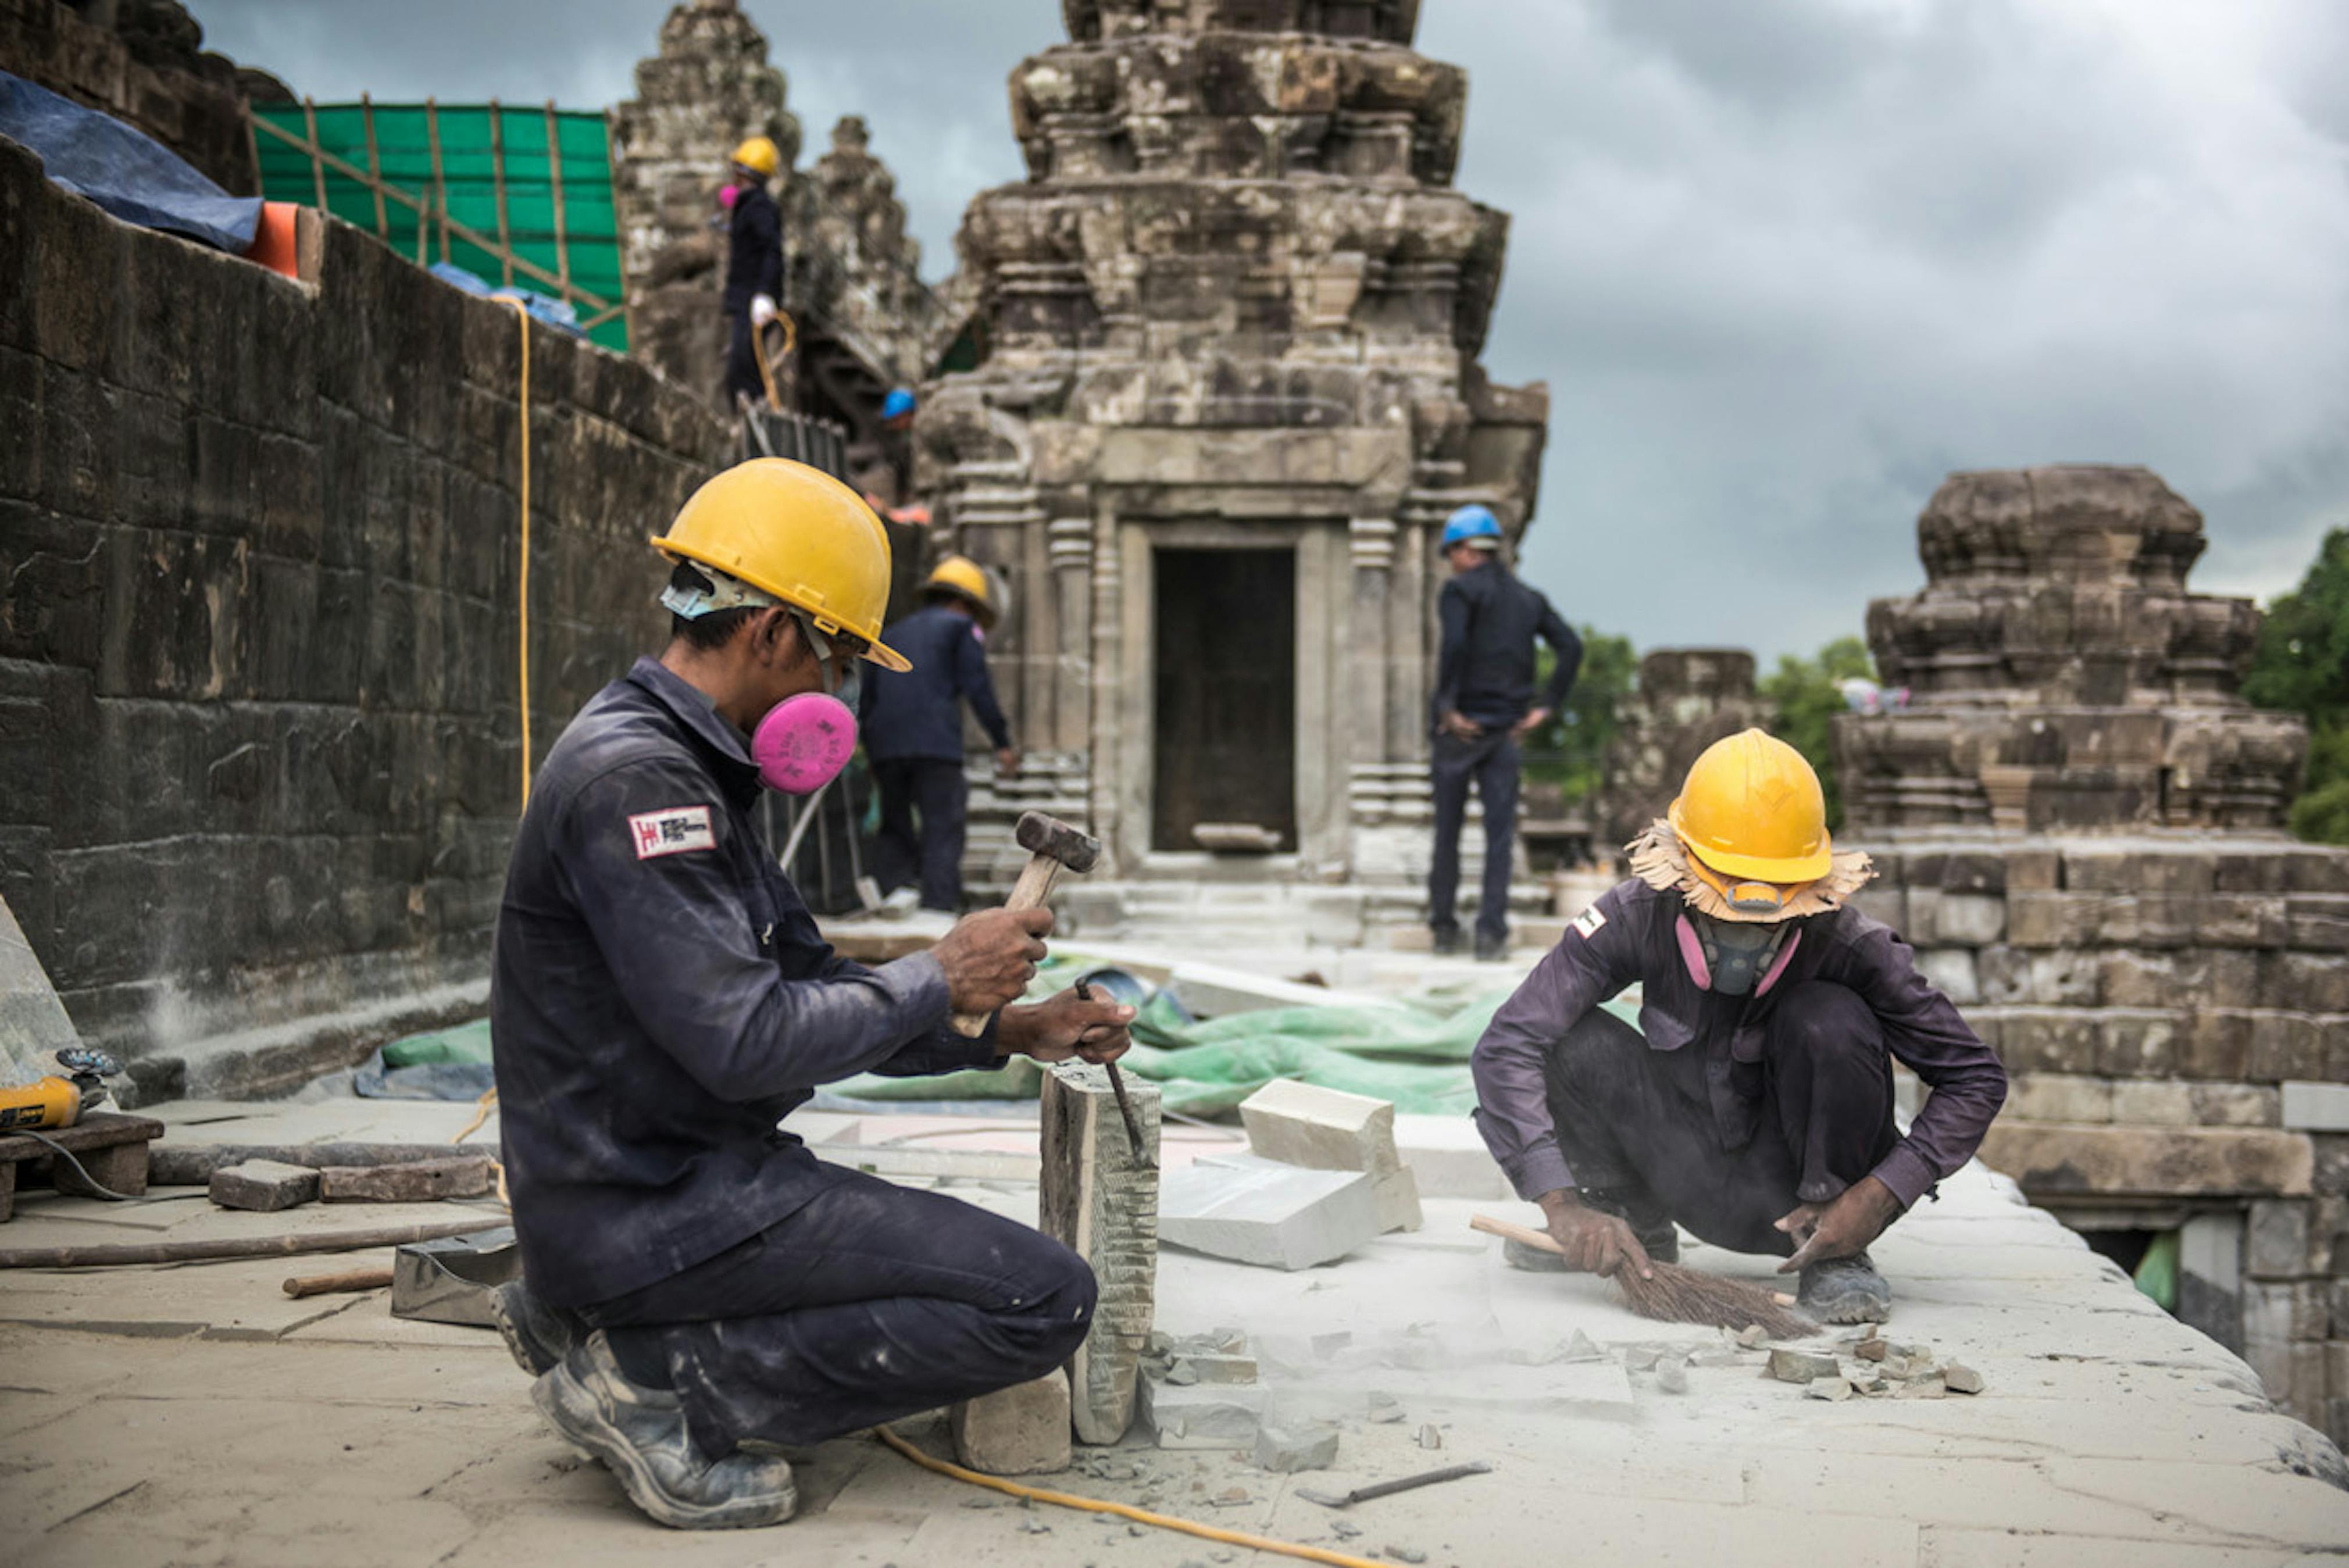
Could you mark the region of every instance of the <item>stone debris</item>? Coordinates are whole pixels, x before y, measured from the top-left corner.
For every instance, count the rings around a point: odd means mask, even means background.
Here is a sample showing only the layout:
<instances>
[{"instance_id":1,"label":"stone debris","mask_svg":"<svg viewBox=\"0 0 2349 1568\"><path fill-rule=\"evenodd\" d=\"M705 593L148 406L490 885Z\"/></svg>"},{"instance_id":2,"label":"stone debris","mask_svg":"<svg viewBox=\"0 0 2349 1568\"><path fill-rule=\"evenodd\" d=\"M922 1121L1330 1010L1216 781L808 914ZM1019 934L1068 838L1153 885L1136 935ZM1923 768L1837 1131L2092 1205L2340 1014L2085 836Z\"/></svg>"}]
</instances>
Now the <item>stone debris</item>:
<instances>
[{"instance_id":1,"label":"stone debris","mask_svg":"<svg viewBox=\"0 0 2349 1568\"><path fill-rule=\"evenodd\" d=\"M1374 1200L1382 1231L1417 1231L1423 1222L1416 1181L1399 1157L1394 1133L1394 1107L1386 1101L1288 1079L1276 1079L1243 1101L1239 1109L1253 1154L1264 1159L1309 1169L1363 1172L1371 1176Z\"/></svg>"},{"instance_id":2,"label":"stone debris","mask_svg":"<svg viewBox=\"0 0 2349 1568\"><path fill-rule=\"evenodd\" d=\"M1444 1447L1443 1434L1434 1423L1423 1423L1420 1428L1417 1434L1418 1445L1424 1450L1438 1450Z\"/></svg>"},{"instance_id":3,"label":"stone debris","mask_svg":"<svg viewBox=\"0 0 2349 1568\"><path fill-rule=\"evenodd\" d=\"M1853 1396L1854 1388L1850 1381L1842 1376L1818 1377L1810 1382L1805 1391L1807 1398L1840 1403Z\"/></svg>"},{"instance_id":4,"label":"stone debris","mask_svg":"<svg viewBox=\"0 0 2349 1568\"><path fill-rule=\"evenodd\" d=\"M1368 1396L1367 1419L1373 1424L1392 1424L1402 1422L1405 1418L1405 1413L1400 1402L1391 1395L1381 1392L1374 1391Z\"/></svg>"},{"instance_id":5,"label":"stone debris","mask_svg":"<svg viewBox=\"0 0 2349 1568\"><path fill-rule=\"evenodd\" d=\"M1920 1377L1902 1383L1892 1390L1895 1398L1917 1398L1938 1399L1946 1397L1946 1387L1940 1375L1937 1372L1931 1375Z\"/></svg>"},{"instance_id":6,"label":"stone debris","mask_svg":"<svg viewBox=\"0 0 2349 1568\"><path fill-rule=\"evenodd\" d=\"M1950 1392L1966 1395L1972 1395L1982 1393L1985 1386L1982 1374L1955 1361L1951 1361L1944 1366L1942 1372L1944 1385Z\"/></svg>"},{"instance_id":7,"label":"stone debris","mask_svg":"<svg viewBox=\"0 0 2349 1568\"><path fill-rule=\"evenodd\" d=\"M1144 1378L1141 1385L1140 1417L1161 1449L1248 1449L1254 1447L1267 1394L1260 1387L1207 1386L1177 1386L1154 1378Z\"/></svg>"},{"instance_id":8,"label":"stone debris","mask_svg":"<svg viewBox=\"0 0 2349 1568\"><path fill-rule=\"evenodd\" d=\"M1887 1359L1890 1347L1889 1343L1879 1338L1869 1338L1862 1341L1854 1347L1854 1355L1860 1359L1879 1364Z\"/></svg>"},{"instance_id":9,"label":"stone debris","mask_svg":"<svg viewBox=\"0 0 2349 1568\"><path fill-rule=\"evenodd\" d=\"M1166 1243L1230 1260L1294 1271L1332 1262L1375 1239L1381 1231L1371 1177L1363 1173L1309 1170L1246 1156L1207 1158L1165 1174L1160 1195L1158 1234Z\"/></svg>"},{"instance_id":10,"label":"stone debris","mask_svg":"<svg viewBox=\"0 0 2349 1568\"><path fill-rule=\"evenodd\" d=\"M1066 1372L1058 1370L1045 1377L954 1405L948 1424L960 1463L984 1473L1006 1476L1056 1472L1069 1468L1071 1461L1071 1387Z\"/></svg>"},{"instance_id":11,"label":"stone debris","mask_svg":"<svg viewBox=\"0 0 2349 1568\"><path fill-rule=\"evenodd\" d=\"M1243 1486L1232 1486L1207 1499L1211 1505L1220 1508L1228 1508L1244 1506L1254 1501L1251 1493Z\"/></svg>"},{"instance_id":12,"label":"stone debris","mask_svg":"<svg viewBox=\"0 0 2349 1568\"><path fill-rule=\"evenodd\" d=\"M1663 1353L1659 1347L1651 1346L1633 1346L1627 1349L1624 1356L1624 1364L1627 1371L1635 1372L1648 1371L1655 1368Z\"/></svg>"},{"instance_id":13,"label":"stone debris","mask_svg":"<svg viewBox=\"0 0 2349 1568\"><path fill-rule=\"evenodd\" d=\"M268 1161L251 1161L213 1172L209 1181L208 1195L212 1204L233 1210L266 1212L286 1210L318 1200L321 1188L319 1172L314 1169Z\"/></svg>"},{"instance_id":14,"label":"stone debris","mask_svg":"<svg viewBox=\"0 0 2349 1568\"><path fill-rule=\"evenodd\" d=\"M1766 1333L1761 1325L1749 1325L1735 1334L1735 1342L1742 1347L1750 1349L1759 1347L1766 1337Z\"/></svg>"},{"instance_id":15,"label":"stone debris","mask_svg":"<svg viewBox=\"0 0 2349 1568\"><path fill-rule=\"evenodd\" d=\"M1255 1445L1255 1460L1259 1468L1278 1473L1294 1473L1328 1469L1337 1460L1340 1434L1335 1427L1268 1424L1259 1428Z\"/></svg>"},{"instance_id":16,"label":"stone debris","mask_svg":"<svg viewBox=\"0 0 2349 1568\"><path fill-rule=\"evenodd\" d=\"M1684 1395L1690 1390L1686 1362L1675 1357L1662 1361L1656 1367L1656 1380L1659 1390L1667 1394Z\"/></svg>"},{"instance_id":17,"label":"stone debris","mask_svg":"<svg viewBox=\"0 0 2349 1568\"><path fill-rule=\"evenodd\" d=\"M1330 1521L1330 1527L1333 1534L1343 1541L1358 1538L1363 1533L1362 1527L1349 1521L1340 1519Z\"/></svg>"},{"instance_id":18,"label":"stone debris","mask_svg":"<svg viewBox=\"0 0 2349 1568\"><path fill-rule=\"evenodd\" d=\"M1106 1069L1076 1061L1055 1065L1045 1072L1040 1105L1041 1182L1038 1227L1087 1260L1100 1285L1090 1331L1070 1363L1074 1433L1084 1442L1104 1445L1117 1443L1134 1418L1141 1357L1153 1328L1161 1195L1158 1169L1136 1162ZM1127 1083L1128 1097L1147 1144L1156 1148L1161 1093L1139 1080Z\"/></svg>"},{"instance_id":19,"label":"stone debris","mask_svg":"<svg viewBox=\"0 0 2349 1568\"><path fill-rule=\"evenodd\" d=\"M1383 1554L1400 1563L1410 1564L1422 1564L1427 1561L1426 1553L1410 1548L1390 1543L1382 1549Z\"/></svg>"},{"instance_id":20,"label":"stone debris","mask_svg":"<svg viewBox=\"0 0 2349 1568\"><path fill-rule=\"evenodd\" d=\"M1769 1377L1786 1383L1807 1384L1819 1377L1835 1377L1840 1375L1839 1363L1834 1356L1784 1349L1774 1349L1770 1354L1766 1370Z\"/></svg>"}]
</instances>

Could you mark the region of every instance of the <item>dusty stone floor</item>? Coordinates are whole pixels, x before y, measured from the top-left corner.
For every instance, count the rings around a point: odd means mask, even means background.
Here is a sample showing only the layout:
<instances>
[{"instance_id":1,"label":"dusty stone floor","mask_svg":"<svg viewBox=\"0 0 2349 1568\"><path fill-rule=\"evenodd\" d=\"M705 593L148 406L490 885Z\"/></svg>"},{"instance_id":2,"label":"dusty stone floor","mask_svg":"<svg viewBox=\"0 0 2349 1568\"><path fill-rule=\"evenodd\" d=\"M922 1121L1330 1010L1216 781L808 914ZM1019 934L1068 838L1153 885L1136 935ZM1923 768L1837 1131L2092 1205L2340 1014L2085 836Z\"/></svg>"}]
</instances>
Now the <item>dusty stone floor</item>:
<instances>
[{"instance_id":1,"label":"dusty stone floor","mask_svg":"<svg viewBox=\"0 0 2349 1568\"><path fill-rule=\"evenodd\" d=\"M2349 1552L2349 1501L2338 1454L2316 1433L2271 1411L2242 1362L2162 1314L2057 1223L1975 1167L1878 1248L1900 1296L1892 1336L1961 1359L1988 1379L1979 1397L1826 1403L1761 1377L1762 1354L1632 1317L1595 1281L1515 1273L1465 1222L1479 1209L1527 1217L1523 1204L1435 1197L1421 1233L1388 1237L1339 1264L1292 1275L1168 1251L1162 1259L1159 1326L1177 1335L1235 1324L1251 1334L1276 1410L1340 1421L1338 1469L1300 1478L1265 1474L1237 1454L1164 1452L1131 1439L1103 1479L1073 1471L1050 1485L1371 1558L1467 1564L1544 1562L1992 1564L2125 1561L2169 1568ZM385 1293L290 1301L278 1282L338 1263L315 1259L81 1273L0 1274L0 1480L12 1563L438 1564L623 1562L1164 1565L1235 1562L1256 1554L1052 1508L1027 1509L917 1470L867 1438L826 1443L802 1468L803 1517L780 1532L675 1536L640 1520L608 1477L543 1429L492 1333L394 1320ZM30 1194L0 1245L338 1227L445 1214L349 1204L266 1217L222 1213L194 1196L133 1209ZM469 1108L331 1099L309 1104L165 1106L176 1139L448 1138ZM1474 1459L1494 1473L1333 1513L1296 1495L1298 1485L1337 1489ZM1682 1396L1622 1366L1626 1347L1660 1344L1705 1353ZM952 1189L1000 1212L1033 1216L1032 1185L954 1180ZM1697 1248L1691 1261L1759 1278L1764 1263ZM1595 1361L1559 1355L1578 1329L1607 1353ZM1372 1393L1401 1402L1403 1420L1370 1421ZM937 1423L914 1421L907 1433L942 1451Z\"/></svg>"}]
</instances>

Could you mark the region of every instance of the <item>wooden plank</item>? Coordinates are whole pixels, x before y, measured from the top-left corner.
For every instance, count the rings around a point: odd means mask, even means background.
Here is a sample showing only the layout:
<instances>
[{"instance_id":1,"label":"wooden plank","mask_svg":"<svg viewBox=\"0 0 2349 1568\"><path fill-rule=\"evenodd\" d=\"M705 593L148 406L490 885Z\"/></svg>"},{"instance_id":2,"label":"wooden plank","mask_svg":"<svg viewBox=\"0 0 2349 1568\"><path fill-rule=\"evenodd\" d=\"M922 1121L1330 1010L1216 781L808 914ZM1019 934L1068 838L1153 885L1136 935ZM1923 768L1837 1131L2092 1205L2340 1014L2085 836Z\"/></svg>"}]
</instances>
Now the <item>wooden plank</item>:
<instances>
[{"instance_id":1,"label":"wooden plank","mask_svg":"<svg viewBox=\"0 0 2349 1568\"><path fill-rule=\"evenodd\" d=\"M492 177L498 224L498 249L503 270L502 283L511 287L514 281L514 256L512 253L505 174L502 109L498 100L492 97L489 104L490 125L492 153Z\"/></svg>"},{"instance_id":2,"label":"wooden plank","mask_svg":"<svg viewBox=\"0 0 2349 1568\"><path fill-rule=\"evenodd\" d=\"M448 232L455 238L493 254L502 254L511 269L546 284L558 285L560 281L554 273L501 247L495 240L446 216L442 218ZM256 125L302 150L315 154L329 169L364 185L367 181L366 172L338 157L264 120L255 120ZM425 204L396 185L387 184L382 187L386 197L412 210L421 210ZM574 285L573 292L574 299L598 311L612 308L612 303Z\"/></svg>"},{"instance_id":3,"label":"wooden plank","mask_svg":"<svg viewBox=\"0 0 2349 1568\"><path fill-rule=\"evenodd\" d=\"M501 1222L496 1215L475 1212L461 1219L324 1233L308 1232L262 1237L216 1238L145 1243L47 1246L0 1249L0 1269L119 1266L238 1258L274 1257L392 1247L478 1232Z\"/></svg>"},{"instance_id":4,"label":"wooden plank","mask_svg":"<svg viewBox=\"0 0 2349 1568\"><path fill-rule=\"evenodd\" d=\"M312 162L316 209L323 212L328 209L323 157L319 143L315 101L306 94L303 99L307 139Z\"/></svg>"},{"instance_id":5,"label":"wooden plank","mask_svg":"<svg viewBox=\"0 0 2349 1568\"><path fill-rule=\"evenodd\" d=\"M426 110L433 191L440 215L440 261L446 264L450 260L450 224L448 215L448 201L437 115L437 100L428 97Z\"/></svg>"},{"instance_id":6,"label":"wooden plank","mask_svg":"<svg viewBox=\"0 0 2349 1568\"><path fill-rule=\"evenodd\" d=\"M557 114L554 100L548 99L544 108L547 147L559 284L562 297L567 301L572 297L567 242L567 231Z\"/></svg>"},{"instance_id":7,"label":"wooden plank","mask_svg":"<svg viewBox=\"0 0 2349 1568\"><path fill-rule=\"evenodd\" d=\"M490 1192L494 1181L490 1156L482 1154L440 1161L377 1166L327 1167L319 1170L320 1195L325 1202L435 1202L449 1198L477 1197Z\"/></svg>"},{"instance_id":8,"label":"wooden plank","mask_svg":"<svg viewBox=\"0 0 2349 1568\"><path fill-rule=\"evenodd\" d=\"M381 177L380 163L371 98L363 92L361 100L369 181L373 192L378 236L388 244L391 242L384 185Z\"/></svg>"},{"instance_id":9,"label":"wooden plank","mask_svg":"<svg viewBox=\"0 0 2349 1568\"><path fill-rule=\"evenodd\" d=\"M166 1130L164 1124L152 1119L116 1112L92 1111L69 1128L42 1130L44 1136L67 1150L78 1153L162 1138ZM49 1158L56 1150L36 1139L19 1135L0 1137L0 1163Z\"/></svg>"}]
</instances>

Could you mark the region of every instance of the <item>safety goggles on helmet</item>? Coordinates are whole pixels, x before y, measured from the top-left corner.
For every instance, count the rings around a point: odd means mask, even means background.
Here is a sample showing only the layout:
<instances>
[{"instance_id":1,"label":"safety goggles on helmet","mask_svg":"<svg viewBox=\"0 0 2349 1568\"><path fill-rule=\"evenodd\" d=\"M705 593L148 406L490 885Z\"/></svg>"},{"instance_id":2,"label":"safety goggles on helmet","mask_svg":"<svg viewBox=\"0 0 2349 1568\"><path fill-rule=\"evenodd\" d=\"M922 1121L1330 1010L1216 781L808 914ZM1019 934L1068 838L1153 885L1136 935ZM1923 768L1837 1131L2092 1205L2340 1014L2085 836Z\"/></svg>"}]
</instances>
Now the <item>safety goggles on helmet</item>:
<instances>
[{"instance_id":1,"label":"safety goggles on helmet","mask_svg":"<svg viewBox=\"0 0 2349 1568\"><path fill-rule=\"evenodd\" d=\"M660 603L673 613L688 621L734 609L780 607L782 601L739 580L698 564L688 573L678 573L676 577L689 577L694 584L689 586L674 579L661 594Z\"/></svg>"},{"instance_id":2,"label":"safety goggles on helmet","mask_svg":"<svg viewBox=\"0 0 2349 1568\"><path fill-rule=\"evenodd\" d=\"M1787 884L1727 876L1707 864L1701 857L1692 852L1686 857L1690 872L1719 896L1734 914L1758 921L1775 921L1784 917L1791 900L1813 883L1808 882Z\"/></svg>"}]
</instances>

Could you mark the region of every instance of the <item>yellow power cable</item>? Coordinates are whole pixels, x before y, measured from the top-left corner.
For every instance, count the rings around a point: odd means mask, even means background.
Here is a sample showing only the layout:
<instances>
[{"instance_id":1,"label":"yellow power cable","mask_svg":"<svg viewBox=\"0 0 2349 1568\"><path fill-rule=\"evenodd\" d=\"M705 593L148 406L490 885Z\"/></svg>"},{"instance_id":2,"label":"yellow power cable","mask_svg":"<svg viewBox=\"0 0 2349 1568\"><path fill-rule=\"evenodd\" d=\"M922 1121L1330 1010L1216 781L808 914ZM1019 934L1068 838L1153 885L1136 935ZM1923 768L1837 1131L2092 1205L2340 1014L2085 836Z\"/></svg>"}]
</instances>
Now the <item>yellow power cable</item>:
<instances>
[{"instance_id":1,"label":"yellow power cable","mask_svg":"<svg viewBox=\"0 0 2349 1568\"><path fill-rule=\"evenodd\" d=\"M1021 1499L1083 1511L1117 1516L1137 1523L1191 1535L1205 1540L1346 1568L1392 1568L1388 1564L1331 1550L1249 1534L1155 1513L1130 1505L1033 1487L977 1472L928 1456L885 1426L874 1429L885 1444L920 1467L938 1474Z\"/></svg>"}]
</instances>

